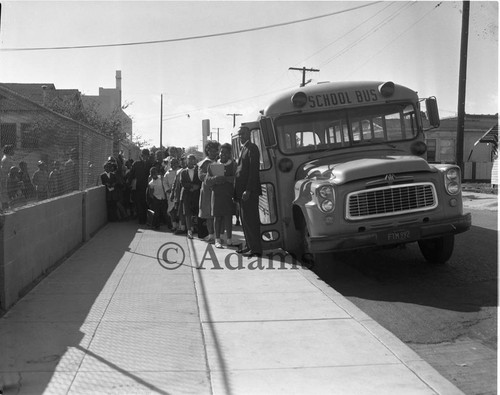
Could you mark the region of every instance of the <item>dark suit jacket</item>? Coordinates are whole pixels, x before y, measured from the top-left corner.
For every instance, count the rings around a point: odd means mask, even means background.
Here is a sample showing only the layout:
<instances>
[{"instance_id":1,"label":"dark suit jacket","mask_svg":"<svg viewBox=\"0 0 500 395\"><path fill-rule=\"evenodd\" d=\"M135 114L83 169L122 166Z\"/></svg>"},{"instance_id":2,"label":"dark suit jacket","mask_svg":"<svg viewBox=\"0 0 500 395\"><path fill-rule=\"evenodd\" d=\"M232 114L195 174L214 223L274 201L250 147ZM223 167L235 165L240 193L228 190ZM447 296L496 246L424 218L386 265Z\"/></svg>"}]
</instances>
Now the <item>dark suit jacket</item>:
<instances>
[{"instance_id":1,"label":"dark suit jacket","mask_svg":"<svg viewBox=\"0 0 500 395\"><path fill-rule=\"evenodd\" d=\"M148 184L148 178L150 173L151 163L143 160L138 160L133 163L129 175L130 179L136 179L136 188L138 192L143 193L146 191Z\"/></svg>"},{"instance_id":2,"label":"dark suit jacket","mask_svg":"<svg viewBox=\"0 0 500 395\"><path fill-rule=\"evenodd\" d=\"M260 153L257 146L250 141L248 141L242 148L237 164L235 176L235 198L240 199L244 191L249 191L253 195L255 194L260 195L262 194L259 174L260 164Z\"/></svg>"}]
</instances>

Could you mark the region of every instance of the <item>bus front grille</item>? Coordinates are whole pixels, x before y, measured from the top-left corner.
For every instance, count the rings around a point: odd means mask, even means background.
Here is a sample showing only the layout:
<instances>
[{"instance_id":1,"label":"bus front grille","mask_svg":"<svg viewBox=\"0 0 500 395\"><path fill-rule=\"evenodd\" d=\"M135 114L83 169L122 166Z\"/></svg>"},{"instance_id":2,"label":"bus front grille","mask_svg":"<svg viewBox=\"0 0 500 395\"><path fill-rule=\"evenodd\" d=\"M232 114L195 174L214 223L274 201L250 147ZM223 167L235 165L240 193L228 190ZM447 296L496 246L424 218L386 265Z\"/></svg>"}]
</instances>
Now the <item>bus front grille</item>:
<instances>
[{"instance_id":1,"label":"bus front grille","mask_svg":"<svg viewBox=\"0 0 500 395\"><path fill-rule=\"evenodd\" d=\"M347 195L347 199L346 218L350 220L358 220L389 216L428 210L434 209L438 204L434 184L430 183L417 183L413 184L397 185L353 192Z\"/></svg>"}]
</instances>

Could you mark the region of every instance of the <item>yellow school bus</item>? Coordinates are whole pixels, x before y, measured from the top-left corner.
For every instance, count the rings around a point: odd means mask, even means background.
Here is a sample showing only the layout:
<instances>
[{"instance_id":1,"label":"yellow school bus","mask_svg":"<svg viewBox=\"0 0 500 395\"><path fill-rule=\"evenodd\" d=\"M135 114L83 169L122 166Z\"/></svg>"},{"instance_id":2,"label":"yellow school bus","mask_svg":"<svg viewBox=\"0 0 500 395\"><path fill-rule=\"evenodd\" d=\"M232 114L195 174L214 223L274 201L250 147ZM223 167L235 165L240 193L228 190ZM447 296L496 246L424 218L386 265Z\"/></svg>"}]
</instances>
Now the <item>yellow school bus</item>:
<instances>
[{"instance_id":1,"label":"yellow school bus","mask_svg":"<svg viewBox=\"0 0 500 395\"><path fill-rule=\"evenodd\" d=\"M463 213L460 168L452 164L429 164L426 159L425 130L439 126L439 116L435 97L420 99L414 90L390 82L338 82L304 86L283 94L269 104L257 121L242 123L252 131L252 141L259 147L261 155L260 175L263 193L259 205L263 245L265 249L281 248L297 255L299 259L308 260L316 254L372 247L391 246L417 242L425 259L432 263L444 263L451 257L454 245L454 235L470 229L472 216ZM236 133L232 138L236 157L239 152L239 142Z\"/></svg>"}]
</instances>

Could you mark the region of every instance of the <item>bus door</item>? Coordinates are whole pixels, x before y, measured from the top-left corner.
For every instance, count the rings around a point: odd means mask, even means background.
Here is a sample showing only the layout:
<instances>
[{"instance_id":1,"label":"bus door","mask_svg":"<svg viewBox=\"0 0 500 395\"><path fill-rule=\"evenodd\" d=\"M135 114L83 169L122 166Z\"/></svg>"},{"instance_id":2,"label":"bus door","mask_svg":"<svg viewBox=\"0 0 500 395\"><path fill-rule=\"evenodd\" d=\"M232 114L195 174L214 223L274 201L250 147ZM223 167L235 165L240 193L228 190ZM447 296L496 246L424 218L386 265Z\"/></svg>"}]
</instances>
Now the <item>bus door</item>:
<instances>
[{"instance_id":1,"label":"bus door","mask_svg":"<svg viewBox=\"0 0 500 395\"><path fill-rule=\"evenodd\" d=\"M261 226L261 236L264 250L268 250L282 247L282 240L283 234L277 206L276 191L276 176L274 164L269 152L265 147L259 123L257 122L250 122L241 124L251 129L251 141L258 146L260 154L260 178L262 193L259 199L259 214ZM241 150L238 137L233 141L234 157L238 158Z\"/></svg>"}]
</instances>

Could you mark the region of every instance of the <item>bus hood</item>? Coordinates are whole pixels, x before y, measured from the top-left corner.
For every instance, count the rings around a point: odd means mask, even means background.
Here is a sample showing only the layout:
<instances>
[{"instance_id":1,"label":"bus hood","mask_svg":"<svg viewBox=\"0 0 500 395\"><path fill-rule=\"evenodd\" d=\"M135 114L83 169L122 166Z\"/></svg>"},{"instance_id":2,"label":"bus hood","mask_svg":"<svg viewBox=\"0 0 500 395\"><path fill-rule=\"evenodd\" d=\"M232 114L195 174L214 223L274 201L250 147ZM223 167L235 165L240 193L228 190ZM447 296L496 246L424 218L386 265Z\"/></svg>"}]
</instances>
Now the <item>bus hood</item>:
<instances>
[{"instance_id":1,"label":"bus hood","mask_svg":"<svg viewBox=\"0 0 500 395\"><path fill-rule=\"evenodd\" d=\"M312 161L305 164L297 171L297 179L328 179L337 184L343 184L351 181L390 174L396 174L420 172L435 172L436 170L428 164L426 160L420 157L411 155L381 155L376 156L357 158L351 156L347 161L346 158L324 158Z\"/></svg>"}]
</instances>

